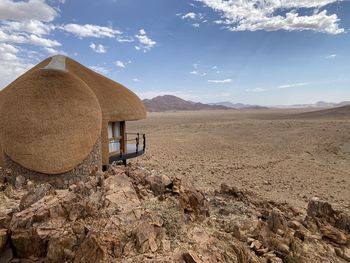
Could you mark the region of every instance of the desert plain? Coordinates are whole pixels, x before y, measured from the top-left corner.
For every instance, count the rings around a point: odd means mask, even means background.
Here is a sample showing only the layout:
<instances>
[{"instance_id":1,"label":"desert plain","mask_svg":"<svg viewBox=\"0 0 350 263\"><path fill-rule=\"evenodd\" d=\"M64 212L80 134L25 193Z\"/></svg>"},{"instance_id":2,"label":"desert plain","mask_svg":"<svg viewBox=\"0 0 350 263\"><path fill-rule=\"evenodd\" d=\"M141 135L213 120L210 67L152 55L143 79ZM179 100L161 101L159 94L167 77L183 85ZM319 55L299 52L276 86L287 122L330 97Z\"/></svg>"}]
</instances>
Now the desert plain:
<instances>
[{"instance_id":1,"label":"desert plain","mask_svg":"<svg viewBox=\"0 0 350 263\"><path fill-rule=\"evenodd\" d=\"M146 120L128 123L128 129L147 133L147 150L146 155L130 162L156 174L179 177L201 189L216 189L224 183L255 192L259 196L271 200L281 202L285 201L294 206L305 209L309 200L313 197L317 197L330 203L339 209L350 212L350 112L348 108L340 112L332 110L318 112L318 109L280 109L258 110L226 110L149 113Z\"/></svg>"}]
</instances>

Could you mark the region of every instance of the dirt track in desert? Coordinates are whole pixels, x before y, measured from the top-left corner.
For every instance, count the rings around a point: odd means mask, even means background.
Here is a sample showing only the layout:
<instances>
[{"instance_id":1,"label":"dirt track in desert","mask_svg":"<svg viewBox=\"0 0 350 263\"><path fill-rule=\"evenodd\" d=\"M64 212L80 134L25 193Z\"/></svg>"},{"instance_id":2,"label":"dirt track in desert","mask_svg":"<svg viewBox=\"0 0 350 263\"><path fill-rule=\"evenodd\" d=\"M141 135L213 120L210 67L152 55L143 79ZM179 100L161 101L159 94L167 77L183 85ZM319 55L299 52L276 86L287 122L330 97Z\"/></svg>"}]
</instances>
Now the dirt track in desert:
<instances>
[{"instance_id":1,"label":"dirt track in desert","mask_svg":"<svg viewBox=\"0 0 350 263\"><path fill-rule=\"evenodd\" d=\"M332 116L315 117L311 114L306 118L297 115L305 110L232 110L224 111L173 112L163 113L149 113L147 120L129 123L128 130L147 133L147 153L142 157L131 162L159 174L165 174L171 176L177 176L189 181L199 188L217 188L224 182L230 185L251 190L263 197L276 201L286 201L295 206L305 208L308 200L312 197L316 196L333 204L337 207L350 211L350 118L338 119Z\"/></svg>"}]
</instances>

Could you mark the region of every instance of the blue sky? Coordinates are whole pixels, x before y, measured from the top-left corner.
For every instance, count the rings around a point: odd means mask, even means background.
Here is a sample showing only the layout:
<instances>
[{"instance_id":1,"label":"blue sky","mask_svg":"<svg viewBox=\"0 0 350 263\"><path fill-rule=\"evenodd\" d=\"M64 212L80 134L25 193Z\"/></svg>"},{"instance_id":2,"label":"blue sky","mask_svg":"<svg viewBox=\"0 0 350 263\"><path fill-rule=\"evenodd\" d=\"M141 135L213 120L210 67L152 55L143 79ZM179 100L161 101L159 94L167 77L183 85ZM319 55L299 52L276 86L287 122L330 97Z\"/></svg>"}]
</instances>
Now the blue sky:
<instances>
[{"instance_id":1,"label":"blue sky","mask_svg":"<svg viewBox=\"0 0 350 263\"><path fill-rule=\"evenodd\" d=\"M333 0L187 0L102 0L98 1L68 0L34 0L24 1L0 0L0 90L25 71L43 59L57 53L63 53L85 65L125 85L145 99L159 95L170 94L195 101L208 102L228 101L267 105L282 105L302 103L313 103L320 100L336 102L350 99L350 37L348 32L350 27L350 2Z\"/></svg>"}]
</instances>

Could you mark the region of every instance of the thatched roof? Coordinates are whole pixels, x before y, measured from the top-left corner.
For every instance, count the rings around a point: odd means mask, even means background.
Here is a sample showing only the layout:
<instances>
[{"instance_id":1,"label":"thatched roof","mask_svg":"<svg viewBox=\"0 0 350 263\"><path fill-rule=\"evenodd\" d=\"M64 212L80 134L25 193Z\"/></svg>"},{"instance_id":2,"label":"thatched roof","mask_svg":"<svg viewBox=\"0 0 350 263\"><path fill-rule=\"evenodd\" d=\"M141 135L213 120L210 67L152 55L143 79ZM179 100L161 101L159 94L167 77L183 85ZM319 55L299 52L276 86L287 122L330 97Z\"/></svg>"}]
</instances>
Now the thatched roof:
<instances>
[{"instance_id":1,"label":"thatched roof","mask_svg":"<svg viewBox=\"0 0 350 263\"><path fill-rule=\"evenodd\" d=\"M65 70L75 75L85 82L95 94L99 101L102 111L103 119L110 121L125 121L138 120L146 118L146 110L142 102L137 95L122 85L82 65L73 59L59 55L54 57L65 58ZM51 63L51 58L48 58L37 65L27 72L26 74L46 67ZM0 99L0 107L1 105L1 97ZM56 59L56 61L60 59Z\"/></svg>"},{"instance_id":2,"label":"thatched roof","mask_svg":"<svg viewBox=\"0 0 350 263\"><path fill-rule=\"evenodd\" d=\"M97 73L69 58L66 58L66 66L67 70L82 79L92 90L98 98L102 111L103 119L111 121L127 120L137 120L146 118L146 111L142 102L137 95L122 85Z\"/></svg>"},{"instance_id":3,"label":"thatched roof","mask_svg":"<svg viewBox=\"0 0 350 263\"><path fill-rule=\"evenodd\" d=\"M91 151L101 133L102 121L135 120L145 118L146 112L141 100L132 92L123 86L85 67L74 60L61 56L54 56L43 61L21 76L0 92L0 123L1 127L0 134L0 160L4 152L16 162L28 169L48 174L56 174L66 172L74 168L86 158Z\"/></svg>"},{"instance_id":4,"label":"thatched roof","mask_svg":"<svg viewBox=\"0 0 350 263\"><path fill-rule=\"evenodd\" d=\"M72 169L82 162L91 151L101 133L102 113L99 103L95 95L83 81L74 75L64 71L44 69L35 71L24 75L8 86L2 95L2 104L0 110L0 119L1 129L0 133L3 151L13 160L28 169L47 174L56 174L66 172Z\"/></svg>"}]
</instances>

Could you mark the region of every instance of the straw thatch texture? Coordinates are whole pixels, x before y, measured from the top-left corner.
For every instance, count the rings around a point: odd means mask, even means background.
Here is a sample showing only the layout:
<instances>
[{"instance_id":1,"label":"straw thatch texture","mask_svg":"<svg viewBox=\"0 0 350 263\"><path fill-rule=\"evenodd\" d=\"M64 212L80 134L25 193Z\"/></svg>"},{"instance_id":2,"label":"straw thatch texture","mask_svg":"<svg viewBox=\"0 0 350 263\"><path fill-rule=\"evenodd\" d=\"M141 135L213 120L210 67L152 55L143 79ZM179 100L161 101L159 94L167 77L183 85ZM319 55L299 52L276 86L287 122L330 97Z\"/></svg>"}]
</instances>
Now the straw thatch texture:
<instances>
[{"instance_id":1,"label":"straw thatch texture","mask_svg":"<svg viewBox=\"0 0 350 263\"><path fill-rule=\"evenodd\" d=\"M102 165L101 152L101 140L102 139L98 138L92 150L88 156L84 159L85 160L73 169L67 172L58 174L45 174L30 170L27 169L13 161L11 158L5 155L4 157L5 167L11 171L11 176L7 178L9 179L10 183L15 184L17 176L23 176L28 179L36 183L49 183L53 186L57 188L68 188L70 185L86 181L93 170L97 169L101 169Z\"/></svg>"},{"instance_id":2,"label":"straw thatch texture","mask_svg":"<svg viewBox=\"0 0 350 263\"><path fill-rule=\"evenodd\" d=\"M142 101L138 97L138 96L128 89L120 84L97 73L89 69L75 61L67 57L66 62L66 67L68 71L82 79L92 90L98 98L102 111L103 119L110 121L124 121L137 120L146 118L146 111Z\"/></svg>"},{"instance_id":3,"label":"straw thatch texture","mask_svg":"<svg viewBox=\"0 0 350 263\"><path fill-rule=\"evenodd\" d=\"M102 112L96 96L84 82L73 74L55 70L40 70L35 67L12 83L1 93L0 116L1 131L0 136L3 150L12 160L28 169L47 174L57 174L66 172L73 169L88 156L101 133L102 119Z\"/></svg>"}]
</instances>

